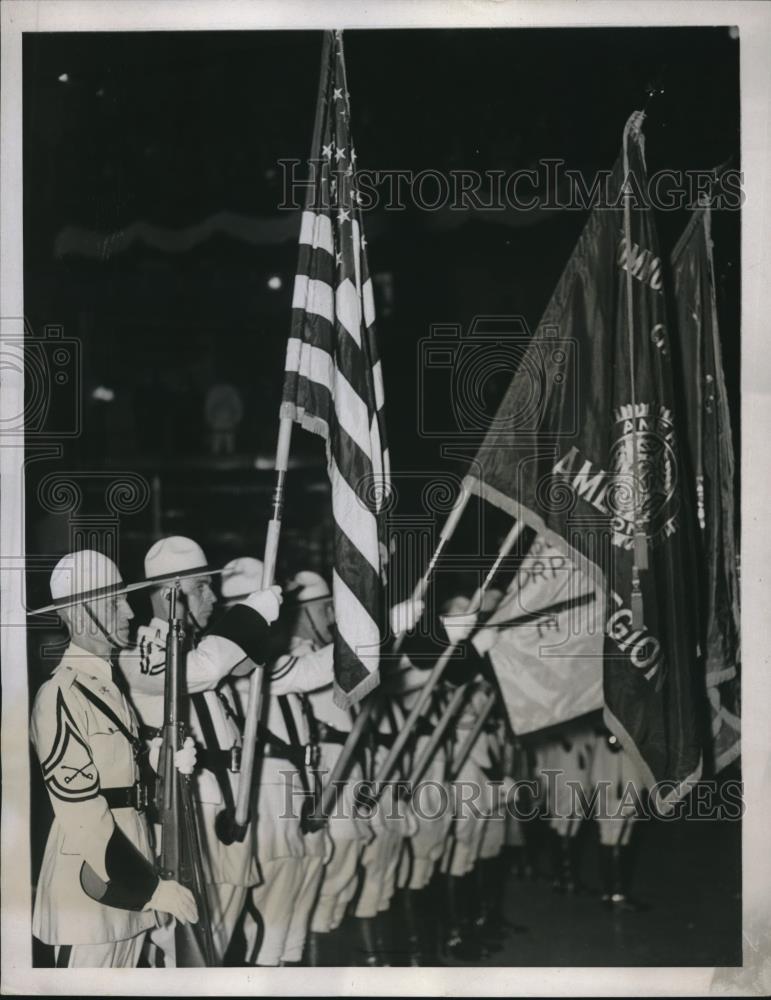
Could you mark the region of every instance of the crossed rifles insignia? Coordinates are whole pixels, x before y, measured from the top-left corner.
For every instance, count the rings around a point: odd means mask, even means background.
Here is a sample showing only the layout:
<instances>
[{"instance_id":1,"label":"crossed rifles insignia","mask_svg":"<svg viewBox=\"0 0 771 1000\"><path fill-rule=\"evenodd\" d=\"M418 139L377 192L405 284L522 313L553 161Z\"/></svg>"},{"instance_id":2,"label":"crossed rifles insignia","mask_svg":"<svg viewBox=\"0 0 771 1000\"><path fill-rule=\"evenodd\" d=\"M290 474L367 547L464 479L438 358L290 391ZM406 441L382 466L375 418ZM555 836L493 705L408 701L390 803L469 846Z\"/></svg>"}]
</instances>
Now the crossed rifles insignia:
<instances>
[{"instance_id":1,"label":"crossed rifles insignia","mask_svg":"<svg viewBox=\"0 0 771 1000\"><path fill-rule=\"evenodd\" d=\"M53 794L66 801L80 801L97 796L99 789L99 776L89 748L83 739L64 699L63 693L59 689L56 705L56 733L50 754L42 764L42 768L44 780Z\"/></svg>"}]
</instances>

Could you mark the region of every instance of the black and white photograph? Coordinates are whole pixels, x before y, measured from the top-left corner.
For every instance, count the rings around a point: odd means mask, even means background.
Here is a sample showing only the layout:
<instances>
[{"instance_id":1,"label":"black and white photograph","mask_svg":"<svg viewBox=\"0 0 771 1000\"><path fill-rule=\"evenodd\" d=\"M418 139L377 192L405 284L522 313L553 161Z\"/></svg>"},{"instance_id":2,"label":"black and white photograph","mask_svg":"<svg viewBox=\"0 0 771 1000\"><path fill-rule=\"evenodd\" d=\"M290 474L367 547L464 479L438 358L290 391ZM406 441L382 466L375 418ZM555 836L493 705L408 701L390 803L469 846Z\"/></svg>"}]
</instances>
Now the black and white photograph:
<instances>
[{"instance_id":1,"label":"black and white photograph","mask_svg":"<svg viewBox=\"0 0 771 1000\"><path fill-rule=\"evenodd\" d=\"M2 988L12 995L767 995L771 988L767 609L769 374L767 342L771 3L444 3L12 2L3 5L0 191L0 643L2 647Z\"/></svg>"}]
</instances>

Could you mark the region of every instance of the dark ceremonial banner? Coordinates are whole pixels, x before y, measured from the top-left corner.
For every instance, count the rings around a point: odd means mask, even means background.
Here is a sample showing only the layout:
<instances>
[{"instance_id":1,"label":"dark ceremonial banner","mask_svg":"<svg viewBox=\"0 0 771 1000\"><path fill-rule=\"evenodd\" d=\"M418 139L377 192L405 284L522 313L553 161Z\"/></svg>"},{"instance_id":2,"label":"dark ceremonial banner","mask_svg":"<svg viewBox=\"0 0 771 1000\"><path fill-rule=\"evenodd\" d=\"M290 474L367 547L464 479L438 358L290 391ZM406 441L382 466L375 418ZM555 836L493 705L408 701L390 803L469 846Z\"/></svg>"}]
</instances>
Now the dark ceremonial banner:
<instances>
[{"instance_id":1,"label":"dark ceremonial banner","mask_svg":"<svg viewBox=\"0 0 771 1000\"><path fill-rule=\"evenodd\" d=\"M716 773L740 755L740 711L737 673L741 659L737 529L734 500L735 462L728 402L718 329L711 233L711 210L705 207L695 212L674 250L671 260L677 315L677 358L681 368L680 378L687 411L687 435L683 444L687 450L697 498L699 530L697 534L702 570L699 574L700 620L700 642L704 663L707 693L710 703L712 735L712 765Z\"/></svg>"},{"instance_id":2,"label":"dark ceremonial banner","mask_svg":"<svg viewBox=\"0 0 771 1000\"><path fill-rule=\"evenodd\" d=\"M655 790L660 803L679 798L702 771L696 716L696 644L691 594L695 577L687 537L693 516L680 482L679 434L674 411L671 357L663 291L664 276L653 220L641 197L646 181L640 113L631 116L625 131L625 152L616 164L610 184L608 204L593 211L469 473L468 484L484 498L520 518L569 556L605 595L604 690L606 722L651 781L665 783Z\"/></svg>"}]
</instances>

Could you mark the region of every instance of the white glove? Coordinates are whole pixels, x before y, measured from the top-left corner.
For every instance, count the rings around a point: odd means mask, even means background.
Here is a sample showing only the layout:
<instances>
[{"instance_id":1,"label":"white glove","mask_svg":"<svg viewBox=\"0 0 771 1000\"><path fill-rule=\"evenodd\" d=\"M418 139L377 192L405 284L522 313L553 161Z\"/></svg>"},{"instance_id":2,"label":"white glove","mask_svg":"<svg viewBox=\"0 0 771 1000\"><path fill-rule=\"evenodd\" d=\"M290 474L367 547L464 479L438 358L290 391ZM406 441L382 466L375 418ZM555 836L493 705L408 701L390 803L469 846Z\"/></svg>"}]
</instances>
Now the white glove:
<instances>
[{"instance_id":1,"label":"white glove","mask_svg":"<svg viewBox=\"0 0 771 1000\"><path fill-rule=\"evenodd\" d=\"M143 911L154 910L172 915L182 924L198 922L198 911L194 896L188 889L176 881L160 879L153 895L147 904L143 907Z\"/></svg>"},{"instance_id":2,"label":"white glove","mask_svg":"<svg viewBox=\"0 0 771 1000\"><path fill-rule=\"evenodd\" d=\"M308 639L297 636L293 636L290 641L289 650L292 656L296 657L300 657L306 654L314 652L315 650L314 644Z\"/></svg>"},{"instance_id":3,"label":"white glove","mask_svg":"<svg viewBox=\"0 0 771 1000\"><path fill-rule=\"evenodd\" d=\"M282 590L279 585L272 585L269 589L256 591L251 594L242 602L260 614L270 624L276 621L279 616L281 606L283 599Z\"/></svg>"},{"instance_id":4,"label":"white glove","mask_svg":"<svg viewBox=\"0 0 771 1000\"><path fill-rule=\"evenodd\" d=\"M192 737L188 736L184 741L182 747L175 752L174 757L174 763L178 772L184 775L188 775L192 774L195 768L197 760L197 752L195 743Z\"/></svg>"},{"instance_id":5,"label":"white glove","mask_svg":"<svg viewBox=\"0 0 771 1000\"><path fill-rule=\"evenodd\" d=\"M442 616L441 620L450 641L457 644L463 642L471 633L475 628L478 618L478 613L465 613Z\"/></svg>"},{"instance_id":6,"label":"white glove","mask_svg":"<svg viewBox=\"0 0 771 1000\"><path fill-rule=\"evenodd\" d=\"M411 631L422 617L425 606L424 600L410 598L391 608L390 620L392 632L395 636Z\"/></svg>"},{"instance_id":7,"label":"white glove","mask_svg":"<svg viewBox=\"0 0 771 1000\"><path fill-rule=\"evenodd\" d=\"M188 736L179 750L175 751L174 762L176 768L182 775L190 775L194 771L197 760L197 753L194 740ZM148 755L149 762L154 771L158 772L160 753L163 741L162 737L156 736L151 740Z\"/></svg>"},{"instance_id":8,"label":"white glove","mask_svg":"<svg viewBox=\"0 0 771 1000\"><path fill-rule=\"evenodd\" d=\"M486 627L478 630L471 641L477 652L482 656L495 646L499 638L500 632L497 628L491 627Z\"/></svg>"}]
</instances>

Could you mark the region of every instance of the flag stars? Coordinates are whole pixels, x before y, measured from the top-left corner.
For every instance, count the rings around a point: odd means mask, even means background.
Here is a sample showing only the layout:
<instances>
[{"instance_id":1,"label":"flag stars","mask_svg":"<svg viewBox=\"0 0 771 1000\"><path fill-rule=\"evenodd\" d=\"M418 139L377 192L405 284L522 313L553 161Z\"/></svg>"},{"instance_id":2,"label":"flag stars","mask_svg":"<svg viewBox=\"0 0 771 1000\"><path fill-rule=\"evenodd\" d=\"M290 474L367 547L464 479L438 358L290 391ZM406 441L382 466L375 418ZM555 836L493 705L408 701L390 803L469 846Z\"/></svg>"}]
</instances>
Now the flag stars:
<instances>
[{"instance_id":1,"label":"flag stars","mask_svg":"<svg viewBox=\"0 0 771 1000\"><path fill-rule=\"evenodd\" d=\"M334 147L334 142L331 142L327 145L322 145L322 154L327 160L331 160L333 147Z\"/></svg>"},{"instance_id":2,"label":"flag stars","mask_svg":"<svg viewBox=\"0 0 771 1000\"><path fill-rule=\"evenodd\" d=\"M343 222L350 221L350 212L342 208L338 212L337 220L341 225Z\"/></svg>"},{"instance_id":3,"label":"flag stars","mask_svg":"<svg viewBox=\"0 0 771 1000\"><path fill-rule=\"evenodd\" d=\"M346 155L346 147L340 147L335 152L335 157L338 162L342 159L344 159Z\"/></svg>"},{"instance_id":4,"label":"flag stars","mask_svg":"<svg viewBox=\"0 0 771 1000\"><path fill-rule=\"evenodd\" d=\"M342 252L337 252L336 255L336 265L338 266L342 266L343 262L343 256Z\"/></svg>"},{"instance_id":5,"label":"flag stars","mask_svg":"<svg viewBox=\"0 0 771 1000\"><path fill-rule=\"evenodd\" d=\"M342 94L342 88L334 88L333 95L333 100L342 100L343 95Z\"/></svg>"},{"instance_id":6,"label":"flag stars","mask_svg":"<svg viewBox=\"0 0 771 1000\"><path fill-rule=\"evenodd\" d=\"M354 147L353 146L351 150L350 159L352 164L355 164L357 157L357 155Z\"/></svg>"}]
</instances>

